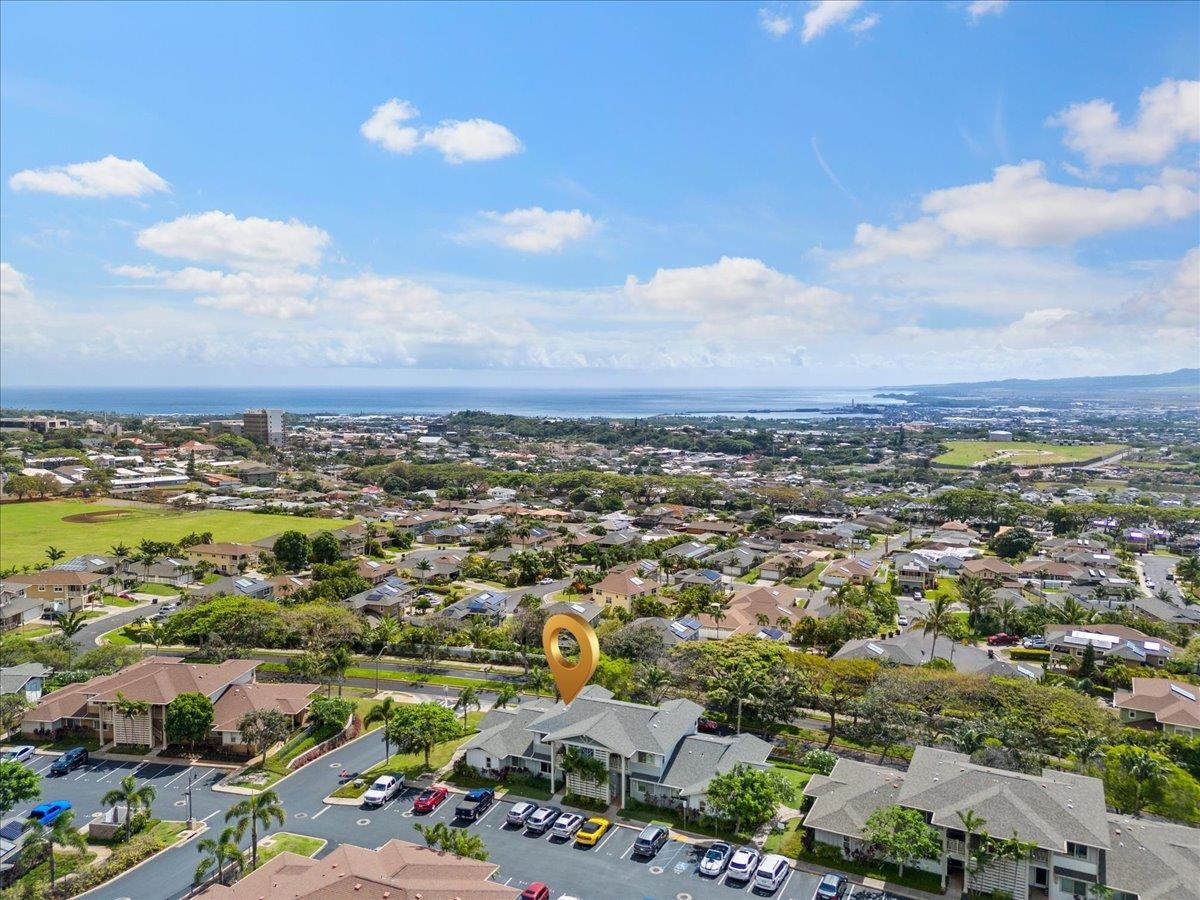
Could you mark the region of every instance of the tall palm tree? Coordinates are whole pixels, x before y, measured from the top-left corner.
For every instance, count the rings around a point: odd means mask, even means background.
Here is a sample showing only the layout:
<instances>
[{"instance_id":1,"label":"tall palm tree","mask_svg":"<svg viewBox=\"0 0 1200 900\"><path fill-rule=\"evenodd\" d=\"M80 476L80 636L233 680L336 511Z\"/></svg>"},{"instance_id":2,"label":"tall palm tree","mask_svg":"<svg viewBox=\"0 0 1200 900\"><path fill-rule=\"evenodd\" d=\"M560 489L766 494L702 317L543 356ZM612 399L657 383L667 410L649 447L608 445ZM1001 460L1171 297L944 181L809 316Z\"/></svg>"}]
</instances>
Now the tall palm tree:
<instances>
[{"instance_id":1,"label":"tall palm tree","mask_svg":"<svg viewBox=\"0 0 1200 900\"><path fill-rule=\"evenodd\" d=\"M727 612L723 604L719 603L711 603L709 614L713 621L717 631L718 638L720 638L721 628L721 624L727 617Z\"/></svg>"},{"instance_id":2,"label":"tall palm tree","mask_svg":"<svg viewBox=\"0 0 1200 900\"><path fill-rule=\"evenodd\" d=\"M273 820L282 826L286 820L285 811L276 792L272 790L266 790L249 796L232 806L226 813L225 822L234 822L234 832L239 842L243 837L248 827L251 834L251 869L257 869L257 853L260 824L264 831L270 827Z\"/></svg>"},{"instance_id":3,"label":"tall palm tree","mask_svg":"<svg viewBox=\"0 0 1200 900\"><path fill-rule=\"evenodd\" d=\"M532 693L539 694L546 692L553 683L553 679L548 669L538 667L531 669L526 679L526 684L528 688Z\"/></svg>"},{"instance_id":4,"label":"tall palm tree","mask_svg":"<svg viewBox=\"0 0 1200 900\"><path fill-rule=\"evenodd\" d=\"M428 574L433 567L427 558L422 558L415 564L414 569L421 574L420 575L422 582L428 581Z\"/></svg>"},{"instance_id":5,"label":"tall palm tree","mask_svg":"<svg viewBox=\"0 0 1200 900\"><path fill-rule=\"evenodd\" d=\"M149 701L136 700L128 698L120 691L118 691L113 705L116 712L126 719L127 723L131 723L132 719L149 713L151 706ZM114 743L116 742L114 732Z\"/></svg>"},{"instance_id":6,"label":"tall palm tree","mask_svg":"<svg viewBox=\"0 0 1200 900\"><path fill-rule=\"evenodd\" d=\"M23 862L28 865L34 865L45 855L47 856L51 888L56 884L56 866L55 847L73 847L81 854L85 852L87 847L86 840L74 826L74 813L69 810L60 814L50 826L32 824L28 826L21 854Z\"/></svg>"},{"instance_id":7,"label":"tall palm tree","mask_svg":"<svg viewBox=\"0 0 1200 900\"><path fill-rule=\"evenodd\" d=\"M110 548L109 554L115 558L114 571L114 576L120 584L124 584L125 567L127 563L132 556L133 550L122 542L114 545Z\"/></svg>"},{"instance_id":8,"label":"tall palm tree","mask_svg":"<svg viewBox=\"0 0 1200 900\"><path fill-rule=\"evenodd\" d=\"M363 720L364 727L368 727L378 722L382 723L382 728L385 746L385 763L390 757L390 739L388 731L388 727L396 712L397 706L395 698L389 695L373 706Z\"/></svg>"},{"instance_id":9,"label":"tall palm tree","mask_svg":"<svg viewBox=\"0 0 1200 900\"><path fill-rule=\"evenodd\" d=\"M235 828L230 826L223 829L218 837L211 837L200 840L197 845L198 852L207 854L196 867L192 885L199 886L207 880L210 870L215 870L215 875L218 883L224 885L227 877L226 870L237 871L245 866L245 857L238 844L238 836Z\"/></svg>"},{"instance_id":10,"label":"tall palm tree","mask_svg":"<svg viewBox=\"0 0 1200 900\"><path fill-rule=\"evenodd\" d=\"M1011 598L1006 598L996 605L994 610L999 624L1002 631L1008 633L1019 612L1019 609L1015 601Z\"/></svg>"},{"instance_id":11,"label":"tall palm tree","mask_svg":"<svg viewBox=\"0 0 1200 900\"><path fill-rule=\"evenodd\" d=\"M45 555L51 564L55 564L64 558L66 554L65 551L50 544L45 551Z\"/></svg>"},{"instance_id":12,"label":"tall palm tree","mask_svg":"<svg viewBox=\"0 0 1200 900\"><path fill-rule=\"evenodd\" d=\"M468 714L472 707L477 709L481 708L481 704L477 690L471 686L467 686L462 689L455 703L454 709L462 711L464 727L466 726Z\"/></svg>"},{"instance_id":13,"label":"tall palm tree","mask_svg":"<svg viewBox=\"0 0 1200 900\"><path fill-rule=\"evenodd\" d=\"M343 645L337 645L326 651L322 660L321 673L330 679L327 685L327 695L331 697L333 681L337 680L339 697L342 696L342 687L347 669L351 666L352 655L347 647Z\"/></svg>"},{"instance_id":14,"label":"tall palm tree","mask_svg":"<svg viewBox=\"0 0 1200 900\"><path fill-rule=\"evenodd\" d=\"M1068 596L1057 608L1058 616L1064 624L1086 624L1092 617L1092 613L1073 596Z\"/></svg>"},{"instance_id":15,"label":"tall palm tree","mask_svg":"<svg viewBox=\"0 0 1200 900\"><path fill-rule=\"evenodd\" d=\"M105 806L115 806L123 804L125 808L124 830L126 841L132 837L132 816L134 812L143 808L149 809L156 797L156 790L150 785L139 786L133 774L124 777L117 787L105 793L101 799L101 804Z\"/></svg>"},{"instance_id":16,"label":"tall palm tree","mask_svg":"<svg viewBox=\"0 0 1200 900\"><path fill-rule=\"evenodd\" d=\"M994 600L994 589L985 579L964 573L959 577L957 586L960 598L967 607L968 611L968 620L972 628L977 628L980 620L992 607Z\"/></svg>"},{"instance_id":17,"label":"tall palm tree","mask_svg":"<svg viewBox=\"0 0 1200 900\"><path fill-rule=\"evenodd\" d=\"M930 660L935 658L936 644L939 635L951 627L953 619L953 613L950 608L952 601L947 595L942 594L933 600L930 608L924 617L917 620L917 624L921 624L925 635L932 633L933 637L930 656Z\"/></svg>"},{"instance_id":18,"label":"tall palm tree","mask_svg":"<svg viewBox=\"0 0 1200 900\"><path fill-rule=\"evenodd\" d=\"M512 683L504 683L498 688L493 707L501 709L506 708L509 703L517 699L519 695L518 689Z\"/></svg>"},{"instance_id":19,"label":"tall palm tree","mask_svg":"<svg viewBox=\"0 0 1200 900\"><path fill-rule=\"evenodd\" d=\"M370 634L373 642L380 647L375 659L375 670L376 676L375 691L379 691L379 668L382 655L397 643L402 633L402 628L400 624L395 618L384 616Z\"/></svg>"},{"instance_id":20,"label":"tall palm tree","mask_svg":"<svg viewBox=\"0 0 1200 900\"><path fill-rule=\"evenodd\" d=\"M1130 776L1134 783L1134 805L1133 814L1139 817L1144 804L1143 798L1147 788L1161 783L1166 780L1168 772L1166 766L1152 753L1143 748L1122 758L1121 769Z\"/></svg>"},{"instance_id":21,"label":"tall palm tree","mask_svg":"<svg viewBox=\"0 0 1200 900\"><path fill-rule=\"evenodd\" d=\"M981 866L981 861L976 861L972 856L972 836L979 833L986 840L987 834L982 830L987 821L971 809L957 811L957 815L962 825L966 836L965 845L965 856L966 860L964 889L968 894L970 890L970 878Z\"/></svg>"},{"instance_id":22,"label":"tall palm tree","mask_svg":"<svg viewBox=\"0 0 1200 900\"><path fill-rule=\"evenodd\" d=\"M61 614L55 620L55 626L67 640L68 668L70 667L75 647L74 637L87 625L82 611L77 610Z\"/></svg>"},{"instance_id":23,"label":"tall palm tree","mask_svg":"<svg viewBox=\"0 0 1200 900\"><path fill-rule=\"evenodd\" d=\"M647 697L649 703L657 705L663 700L672 683L671 673L663 667L655 665L641 666L635 673L635 683L639 691Z\"/></svg>"}]
</instances>

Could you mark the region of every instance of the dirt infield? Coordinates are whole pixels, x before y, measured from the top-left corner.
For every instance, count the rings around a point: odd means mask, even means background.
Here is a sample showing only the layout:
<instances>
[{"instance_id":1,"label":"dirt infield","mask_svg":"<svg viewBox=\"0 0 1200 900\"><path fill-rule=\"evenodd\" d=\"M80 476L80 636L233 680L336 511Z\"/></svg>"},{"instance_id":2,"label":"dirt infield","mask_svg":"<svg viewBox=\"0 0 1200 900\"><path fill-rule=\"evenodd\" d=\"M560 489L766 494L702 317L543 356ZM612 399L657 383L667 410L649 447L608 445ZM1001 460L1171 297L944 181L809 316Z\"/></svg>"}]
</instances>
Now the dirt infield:
<instances>
[{"instance_id":1,"label":"dirt infield","mask_svg":"<svg viewBox=\"0 0 1200 900\"><path fill-rule=\"evenodd\" d=\"M108 509L92 512L76 514L63 517L61 521L70 523L91 524L113 521L117 519L133 517L135 513L129 510Z\"/></svg>"}]
</instances>

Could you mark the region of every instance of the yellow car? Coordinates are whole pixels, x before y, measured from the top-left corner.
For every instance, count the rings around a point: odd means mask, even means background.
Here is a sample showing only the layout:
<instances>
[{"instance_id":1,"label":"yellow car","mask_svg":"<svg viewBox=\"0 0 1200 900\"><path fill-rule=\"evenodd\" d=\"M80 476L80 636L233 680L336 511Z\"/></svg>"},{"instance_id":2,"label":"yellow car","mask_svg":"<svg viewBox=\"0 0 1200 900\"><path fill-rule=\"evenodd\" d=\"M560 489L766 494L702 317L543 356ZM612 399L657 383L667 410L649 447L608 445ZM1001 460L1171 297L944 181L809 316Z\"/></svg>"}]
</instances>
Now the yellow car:
<instances>
[{"instance_id":1,"label":"yellow car","mask_svg":"<svg viewBox=\"0 0 1200 900\"><path fill-rule=\"evenodd\" d=\"M591 817L583 824L575 835L575 842L580 845L595 846L607 832L612 824L608 819L601 817Z\"/></svg>"}]
</instances>

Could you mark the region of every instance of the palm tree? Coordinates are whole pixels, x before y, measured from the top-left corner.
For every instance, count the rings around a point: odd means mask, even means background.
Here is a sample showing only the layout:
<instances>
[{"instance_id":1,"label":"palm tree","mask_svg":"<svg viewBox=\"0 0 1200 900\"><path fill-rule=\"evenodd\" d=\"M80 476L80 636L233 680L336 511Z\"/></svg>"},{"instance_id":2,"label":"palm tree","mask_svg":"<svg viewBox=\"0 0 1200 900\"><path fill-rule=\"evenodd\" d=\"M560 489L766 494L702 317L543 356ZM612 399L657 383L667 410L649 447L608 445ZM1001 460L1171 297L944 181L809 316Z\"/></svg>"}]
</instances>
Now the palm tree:
<instances>
[{"instance_id":1,"label":"palm tree","mask_svg":"<svg viewBox=\"0 0 1200 900\"><path fill-rule=\"evenodd\" d=\"M720 627L722 622L727 618L727 612L722 603L712 603L710 609L710 615L716 628L718 638L720 638L721 631Z\"/></svg>"},{"instance_id":2,"label":"palm tree","mask_svg":"<svg viewBox=\"0 0 1200 900\"><path fill-rule=\"evenodd\" d=\"M198 852L207 854L198 864L194 874L193 885L198 886L207 881L209 870L214 870L218 884L226 884L226 869L239 870L245 866L245 857L238 844L238 839L235 827L225 827L218 837L201 839L197 845Z\"/></svg>"},{"instance_id":3,"label":"palm tree","mask_svg":"<svg viewBox=\"0 0 1200 900\"><path fill-rule=\"evenodd\" d=\"M431 824L419 823L414 823L414 828L422 837L425 840L427 847L432 848L444 844L448 838L449 828L444 821L440 821Z\"/></svg>"},{"instance_id":4,"label":"palm tree","mask_svg":"<svg viewBox=\"0 0 1200 900\"><path fill-rule=\"evenodd\" d=\"M462 689L453 707L457 710L461 709L463 718L464 727L466 726L468 714L472 707L479 709L481 705L477 690L474 687L468 686Z\"/></svg>"},{"instance_id":5,"label":"palm tree","mask_svg":"<svg viewBox=\"0 0 1200 900\"><path fill-rule=\"evenodd\" d=\"M372 640L380 646L375 661L375 692L379 692L379 669L382 655L398 641L401 635L402 629L400 624L396 619L384 616L371 634Z\"/></svg>"},{"instance_id":6,"label":"palm tree","mask_svg":"<svg viewBox=\"0 0 1200 900\"><path fill-rule=\"evenodd\" d=\"M1103 738L1097 735L1085 733L1078 735L1070 744L1071 755L1075 757L1079 771L1084 772L1091 762L1103 758L1103 750L1105 746L1105 742Z\"/></svg>"},{"instance_id":7,"label":"palm tree","mask_svg":"<svg viewBox=\"0 0 1200 900\"><path fill-rule=\"evenodd\" d=\"M384 697L382 701L373 706L363 720L364 727L368 727L378 722L382 723L382 728L385 746L385 763L390 757L390 739L388 731L388 726L396 711L397 704L395 698L389 695Z\"/></svg>"},{"instance_id":8,"label":"palm tree","mask_svg":"<svg viewBox=\"0 0 1200 900\"><path fill-rule=\"evenodd\" d=\"M968 620L972 628L977 628L980 619L991 609L994 599L994 591L990 584L982 578L978 578L964 573L958 580L958 590L960 598L967 607L968 611Z\"/></svg>"},{"instance_id":9,"label":"palm tree","mask_svg":"<svg viewBox=\"0 0 1200 900\"><path fill-rule=\"evenodd\" d=\"M994 609L998 622L1002 631L1008 633L1019 612L1018 604L1011 598L1005 598Z\"/></svg>"},{"instance_id":10,"label":"palm tree","mask_svg":"<svg viewBox=\"0 0 1200 900\"><path fill-rule=\"evenodd\" d=\"M1134 805L1133 814L1139 817L1144 804L1143 797L1148 787L1160 784L1167 779L1168 770L1161 760L1149 751L1140 748L1135 752L1123 757L1120 764L1123 771L1134 781Z\"/></svg>"},{"instance_id":11,"label":"palm tree","mask_svg":"<svg viewBox=\"0 0 1200 900\"><path fill-rule=\"evenodd\" d=\"M114 571L114 576L120 584L124 584L125 567L133 552L128 546L123 543L119 543L110 547L109 554L115 558Z\"/></svg>"},{"instance_id":12,"label":"palm tree","mask_svg":"<svg viewBox=\"0 0 1200 900\"><path fill-rule=\"evenodd\" d=\"M450 829L447 838L441 846L445 850L460 858L468 858L486 861L489 855L482 837L465 829Z\"/></svg>"},{"instance_id":13,"label":"palm tree","mask_svg":"<svg viewBox=\"0 0 1200 900\"><path fill-rule=\"evenodd\" d=\"M132 816L135 811L144 808L149 809L156 796L156 790L151 785L143 785L139 787L135 778L132 774L124 777L117 788L110 790L101 797L101 804L105 806L115 806L123 804L126 810L124 823L125 839L129 840L132 836Z\"/></svg>"},{"instance_id":14,"label":"palm tree","mask_svg":"<svg viewBox=\"0 0 1200 900\"><path fill-rule=\"evenodd\" d=\"M69 669L72 660L75 647L74 637L87 625L82 611L77 610L61 614L55 619L55 626L67 640L68 664Z\"/></svg>"},{"instance_id":15,"label":"palm tree","mask_svg":"<svg viewBox=\"0 0 1200 900\"><path fill-rule=\"evenodd\" d=\"M143 636L154 645L156 654L161 647L170 637L170 630L168 626L162 622L156 621L151 621L146 624L143 629Z\"/></svg>"},{"instance_id":16,"label":"palm tree","mask_svg":"<svg viewBox=\"0 0 1200 900\"><path fill-rule=\"evenodd\" d=\"M1192 556L1183 558L1177 565L1176 570L1177 577L1188 583L1192 583L1200 581L1200 556Z\"/></svg>"},{"instance_id":17,"label":"palm tree","mask_svg":"<svg viewBox=\"0 0 1200 900\"><path fill-rule=\"evenodd\" d=\"M47 856L51 888L56 884L56 860L54 850L55 846L66 848L73 847L81 854L86 853L87 846L85 838L74 826L74 813L68 810L61 813L49 827L38 823L28 825L21 853L23 863L30 866L34 865L45 855Z\"/></svg>"},{"instance_id":18,"label":"palm tree","mask_svg":"<svg viewBox=\"0 0 1200 900\"><path fill-rule=\"evenodd\" d=\"M250 795L230 808L225 817L225 822L235 821L234 832L239 842L244 836L246 829L250 828L251 838L251 869L257 869L257 852L260 823L265 831L275 820L280 826L286 822L285 811L276 792L272 790L265 790L256 794Z\"/></svg>"},{"instance_id":19,"label":"palm tree","mask_svg":"<svg viewBox=\"0 0 1200 900\"><path fill-rule=\"evenodd\" d=\"M421 574L420 576L423 583L428 580L428 574L433 567L427 558L422 558L415 564L414 569Z\"/></svg>"},{"instance_id":20,"label":"palm tree","mask_svg":"<svg viewBox=\"0 0 1200 900\"><path fill-rule=\"evenodd\" d=\"M65 551L54 546L50 545L45 551L45 555L52 565L65 558Z\"/></svg>"},{"instance_id":21,"label":"palm tree","mask_svg":"<svg viewBox=\"0 0 1200 900\"><path fill-rule=\"evenodd\" d=\"M1060 618L1064 624L1086 624L1092 617L1092 613L1073 596L1068 596L1057 609Z\"/></svg>"},{"instance_id":22,"label":"palm tree","mask_svg":"<svg viewBox=\"0 0 1200 900\"><path fill-rule=\"evenodd\" d=\"M526 679L526 685L530 692L537 694L545 693L553 683L552 677L548 669L542 668L534 668L530 670Z\"/></svg>"},{"instance_id":23,"label":"palm tree","mask_svg":"<svg viewBox=\"0 0 1200 900\"><path fill-rule=\"evenodd\" d=\"M150 711L151 705L149 701L140 701L127 698L122 692L118 691L113 705L116 712L127 720L127 724L131 723L133 718L147 715ZM114 743L116 743L115 728L114 730Z\"/></svg>"},{"instance_id":24,"label":"palm tree","mask_svg":"<svg viewBox=\"0 0 1200 900\"><path fill-rule=\"evenodd\" d=\"M635 683L639 691L647 697L649 703L657 706L665 696L672 683L671 673L663 667L655 665L641 666L635 673Z\"/></svg>"},{"instance_id":25,"label":"palm tree","mask_svg":"<svg viewBox=\"0 0 1200 900\"><path fill-rule=\"evenodd\" d=\"M321 673L330 679L327 685L327 696L332 696L332 686L335 679L338 683L339 697L342 696L342 687L346 671L351 666L352 656L348 648L343 645L338 645L327 650L322 660Z\"/></svg>"},{"instance_id":26,"label":"palm tree","mask_svg":"<svg viewBox=\"0 0 1200 900\"><path fill-rule=\"evenodd\" d=\"M509 703L519 698L519 693L515 685L508 683L504 683L498 688L496 697L492 707L502 709L507 707Z\"/></svg>"},{"instance_id":27,"label":"palm tree","mask_svg":"<svg viewBox=\"0 0 1200 900\"><path fill-rule=\"evenodd\" d=\"M932 660L935 656L937 637L950 627L954 615L950 608L952 601L947 595L942 594L933 600L931 607L923 618L917 620L917 624L921 624L925 635L932 633L933 637L930 656Z\"/></svg>"},{"instance_id":28,"label":"palm tree","mask_svg":"<svg viewBox=\"0 0 1200 900\"><path fill-rule=\"evenodd\" d=\"M964 889L968 894L970 890L970 878L981 866L981 862L974 859L971 853L972 836L979 833L986 841L987 834L982 829L987 822L972 809L958 811L957 815L962 825L966 836L965 843L965 857L966 861Z\"/></svg>"}]
</instances>

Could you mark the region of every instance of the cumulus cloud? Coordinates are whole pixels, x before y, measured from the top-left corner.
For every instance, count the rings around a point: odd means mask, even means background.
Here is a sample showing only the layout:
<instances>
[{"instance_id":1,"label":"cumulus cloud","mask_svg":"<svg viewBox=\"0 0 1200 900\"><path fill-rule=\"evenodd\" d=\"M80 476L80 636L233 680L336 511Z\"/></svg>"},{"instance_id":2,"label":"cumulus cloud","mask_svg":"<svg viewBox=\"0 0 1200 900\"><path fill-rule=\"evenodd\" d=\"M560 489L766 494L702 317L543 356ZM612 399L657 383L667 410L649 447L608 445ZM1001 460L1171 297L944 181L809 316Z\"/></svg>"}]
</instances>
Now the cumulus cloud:
<instances>
[{"instance_id":1,"label":"cumulus cloud","mask_svg":"<svg viewBox=\"0 0 1200 900\"><path fill-rule=\"evenodd\" d=\"M25 301L32 299L32 293L25 275L7 262L0 262L0 297L5 303Z\"/></svg>"},{"instance_id":2,"label":"cumulus cloud","mask_svg":"<svg viewBox=\"0 0 1200 900\"><path fill-rule=\"evenodd\" d=\"M10 353L36 348L41 349L51 345L51 340L42 330L46 323L46 309L38 307L45 305L37 303L28 277L8 262L0 262L0 344L9 349L5 360L11 360Z\"/></svg>"},{"instance_id":3,"label":"cumulus cloud","mask_svg":"<svg viewBox=\"0 0 1200 900\"><path fill-rule=\"evenodd\" d=\"M154 282L168 289L193 294L196 304L220 310L235 310L251 315L282 319L311 316L315 310L314 292L319 280L315 275L293 271L255 272L224 272L193 267L170 271L144 266L118 266L111 269L114 274Z\"/></svg>"},{"instance_id":4,"label":"cumulus cloud","mask_svg":"<svg viewBox=\"0 0 1200 900\"><path fill-rule=\"evenodd\" d=\"M330 239L324 230L293 219L285 221L254 217L240 218L218 210L204 213L188 215L144 229L137 237L137 246L163 256L251 269L310 267L318 264Z\"/></svg>"},{"instance_id":5,"label":"cumulus cloud","mask_svg":"<svg viewBox=\"0 0 1200 900\"><path fill-rule=\"evenodd\" d=\"M461 241L484 241L528 253L559 252L564 246L593 234L598 230L598 223L589 215L579 210L545 210L539 206L504 212L483 212L480 225L459 235Z\"/></svg>"},{"instance_id":6,"label":"cumulus cloud","mask_svg":"<svg viewBox=\"0 0 1200 900\"><path fill-rule=\"evenodd\" d=\"M967 6L967 12L969 17L972 22L977 22L984 16L1001 14L1008 5L1008 0L973 0Z\"/></svg>"},{"instance_id":7,"label":"cumulus cloud","mask_svg":"<svg viewBox=\"0 0 1200 900\"><path fill-rule=\"evenodd\" d=\"M835 27L846 25L863 3L863 0L815 0L805 14L803 22L802 39L805 43L809 42Z\"/></svg>"},{"instance_id":8,"label":"cumulus cloud","mask_svg":"<svg viewBox=\"0 0 1200 900\"><path fill-rule=\"evenodd\" d=\"M110 155L96 161L26 170L15 173L8 181L13 190L50 193L62 196L95 198L112 197L138 197L149 193L170 191L168 183L139 160L126 160Z\"/></svg>"},{"instance_id":9,"label":"cumulus cloud","mask_svg":"<svg viewBox=\"0 0 1200 900\"><path fill-rule=\"evenodd\" d=\"M758 13L760 26L769 34L777 38L783 37L793 29L794 23L792 18L781 13L774 12L766 8L759 8Z\"/></svg>"},{"instance_id":10,"label":"cumulus cloud","mask_svg":"<svg viewBox=\"0 0 1200 900\"><path fill-rule=\"evenodd\" d=\"M890 256L925 256L949 242L994 244L1005 247L1026 247L1069 244L1095 235L1176 220L1195 214L1198 199L1192 175L1166 171L1156 184L1114 190L1058 184L1047 179L1044 164L1035 160L995 168L991 181L932 191L920 203L925 217L893 229L865 224L859 226L854 241L859 250L837 261L842 266L874 264Z\"/></svg>"},{"instance_id":11,"label":"cumulus cloud","mask_svg":"<svg viewBox=\"0 0 1200 900\"><path fill-rule=\"evenodd\" d=\"M1176 81L1168 78L1158 85L1141 92L1137 119L1124 127L1112 102L1100 99L1074 104L1047 120L1047 124L1064 128L1065 145L1078 153L1094 168L1123 163L1150 165L1162 163L1179 145L1200 141L1200 81Z\"/></svg>"},{"instance_id":12,"label":"cumulus cloud","mask_svg":"<svg viewBox=\"0 0 1200 900\"><path fill-rule=\"evenodd\" d=\"M423 146L438 150L446 161L454 164L493 160L520 153L523 149L521 142L508 128L490 120L475 118L463 121L447 119L432 127L420 127L408 124L420 116L417 108L408 101L392 98L374 109L371 117L360 126L360 131L365 138L391 152L407 155Z\"/></svg>"},{"instance_id":13,"label":"cumulus cloud","mask_svg":"<svg viewBox=\"0 0 1200 900\"><path fill-rule=\"evenodd\" d=\"M1200 330L1200 248L1193 248L1188 252L1175 269L1168 283L1161 287L1141 292L1128 300L1117 311L1116 318L1128 321L1159 323L1169 328L1181 329L1185 337L1194 341Z\"/></svg>"}]
</instances>

